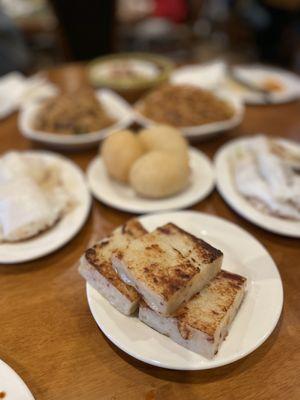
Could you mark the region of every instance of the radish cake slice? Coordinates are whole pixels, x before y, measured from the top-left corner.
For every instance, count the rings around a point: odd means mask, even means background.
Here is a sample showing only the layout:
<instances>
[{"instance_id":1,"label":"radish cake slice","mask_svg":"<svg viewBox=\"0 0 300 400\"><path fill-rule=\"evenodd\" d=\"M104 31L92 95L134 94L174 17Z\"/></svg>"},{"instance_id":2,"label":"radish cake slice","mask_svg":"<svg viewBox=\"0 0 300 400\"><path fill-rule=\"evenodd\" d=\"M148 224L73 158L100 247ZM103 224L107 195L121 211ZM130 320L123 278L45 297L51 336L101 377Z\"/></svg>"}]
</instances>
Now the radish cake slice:
<instances>
[{"instance_id":1,"label":"radish cake slice","mask_svg":"<svg viewBox=\"0 0 300 400\"><path fill-rule=\"evenodd\" d=\"M190 350L210 359L214 357L227 334L231 323L235 317L245 294L246 278L236 274L221 270L215 278L186 304L181 307L173 316L167 317L162 316L156 313L142 301L139 308L139 319L146 324L157 331L169 337L174 341Z\"/></svg>"},{"instance_id":2,"label":"radish cake slice","mask_svg":"<svg viewBox=\"0 0 300 400\"><path fill-rule=\"evenodd\" d=\"M126 249L119 249L114 252L112 259L113 265L122 280L136 289L150 308L162 315L171 315L181 305L202 289L220 270L223 256L222 252L213 247L204 241L190 234L173 224L169 223L129 243Z\"/></svg>"},{"instance_id":3,"label":"radish cake slice","mask_svg":"<svg viewBox=\"0 0 300 400\"><path fill-rule=\"evenodd\" d=\"M117 310L126 315L134 313L137 308L140 297L136 290L122 281L112 266L111 259L113 251L117 249L125 251L131 241L146 233L148 233L137 220L133 219L121 227L116 229L111 235L87 250L80 260L79 273L86 279L88 283L104 296Z\"/></svg>"}]
</instances>

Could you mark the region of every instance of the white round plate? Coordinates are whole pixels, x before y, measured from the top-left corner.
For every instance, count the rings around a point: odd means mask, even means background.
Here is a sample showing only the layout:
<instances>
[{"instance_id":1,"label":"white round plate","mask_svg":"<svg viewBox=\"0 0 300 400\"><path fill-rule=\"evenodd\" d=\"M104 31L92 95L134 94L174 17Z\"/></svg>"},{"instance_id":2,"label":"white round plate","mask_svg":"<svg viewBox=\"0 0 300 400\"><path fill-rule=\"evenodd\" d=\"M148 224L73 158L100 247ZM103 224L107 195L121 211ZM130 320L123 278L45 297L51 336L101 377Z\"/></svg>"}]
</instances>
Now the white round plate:
<instances>
[{"instance_id":1,"label":"white round plate","mask_svg":"<svg viewBox=\"0 0 300 400\"><path fill-rule=\"evenodd\" d=\"M189 186L184 190L178 194L164 199L148 199L137 195L129 185L121 184L117 182L109 177L103 162L99 156L92 160L87 171L87 178L90 189L94 196L100 201L112 207L125 211L135 213L146 213L171 210L189 207L205 198L212 190L214 186L214 174L211 162L205 154L194 148L190 148L189 152L191 173Z\"/></svg>"},{"instance_id":2,"label":"white round plate","mask_svg":"<svg viewBox=\"0 0 300 400\"><path fill-rule=\"evenodd\" d=\"M246 219L258 226L274 233L280 234L292 237L300 237L300 221L293 221L265 214L258 210L246 199L239 193L235 187L230 166L229 160L236 152L238 148L243 148L249 139L245 138L231 141L220 148L215 157L215 161L217 185L217 189L225 201L239 214ZM296 145L289 141L281 140L289 145Z\"/></svg>"},{"instance_id":3,"label":"white round plate","mask_svg":"<svg viewBox=\"0 0 300 400\"><path fill-rule=\"evenodd\" d=\"M0 394L2 391L5 395L4 400L34 400L33 396L26 385L16 372L4 362L0 360Z\"/></svg>"},{"instance_id":4,"label":"white round plate","mask_svg":"<svg viewBox=\"0 0 300 400\"><path fill-rule=\"evenodd\" d=\"M182 127L179 128L184 136L189 139L200 140L215 136L219 134L228 130L232 129L240 124L243 118L244 114L244 108L243 104L238 97L231 94L225 91L220 91L213 94L224 100L230 104L234 111L233 116L229 119L222 121L204 124L198 126ZM135 120L140 124L146 127L157 124L158 123L142 115L138 110L143 101L139 101L134 108L135 112Z\"/></svg>"},{"instance_id":5,"label":"white round plate","mask_svg":"<svg viewBox=\"0 0 300 400\"><path fill-rule=\"evenodd\" d=\"M300 78L295 74L278 68L259 65L254 65L247 66L237 66L234 68L234 72L237 76L246 81L255 85L259 85L266 79L273 78L279 81L284 87L282 91L275 92L268 95L268 103L275 104L285 103L300 97ZM257 92L245 89L239 89L239 87L235 90L233 85L229 84L228 89L231 87L232 91L243 101L249 104L265 104L264 96Z\"/></svg>"},{"instance_id":6,"label":"white round plate","mask_svg":"<svg viewBox=\"0 0 300 400\"><path fill-rule=\"evenodd\" d=\"M69 149L80 149L98 144L104 138L114 131L122 129L128 126L132 122L133 116L133 111L131 107L124 99L114 92L108 89L100 89L96 91L96 95L99 101L104 107L107 113L116 120L116 123L109 127L95 132L75 135L69 135L46 132L39 131L33 128L35 118L41 106L41 102L37 102L24 108L20 114L18 122L21 133L26 137L35 141L54 147Z\"/></svg>"},{"instance_id":7,"label":"white round plate","mask_svg":"<svg viewBox=\"0 0 300 400\"><path fill-rule=\"evenodd\" d=\"M20 263L36 259L49 254L55 251L63 246L73 238L77 234L84 224L89 214L91 203L91 196L88 190L84 175L80 168L66 158L55 153L38 151L24 152L24 154L29 154L50 163L54 163L60 166L61 176L64 183L76 205L59 221L51 228L33 238L19 242L13 243L0 243L0 263L4 264Z\"/></svg>"},{"instance_id":8,"label":"white round plate","mask_svg":"<svg viewBox=\"0 0 300 400\"><path fill-rule=\"evenodd\" d=\"M221 345L218 353L211 361L180 346L167 337L155 331L146 325L139 321L137 317L127 317L120 313L87 283L87 297L91 312L98 325L105 335L117 346L125 352L138 359L149 364L164 368L182 370L200 370L214 368L231 363L246 356L260 346L268 337L275 327L280 316L283 303L283 290L280 275L273 260L264 247L253 237L238 226L220 218L203 213L185 211L181 212L148 215L141 217L140 221L146 229L152 230L159 226L168 222L172 222L191 233L205 240L209 243L223 251L224 255L223 265L226 270L246 276L248 281L246 296L230 328L227 338Z\"/></svg>"}]
</instances>

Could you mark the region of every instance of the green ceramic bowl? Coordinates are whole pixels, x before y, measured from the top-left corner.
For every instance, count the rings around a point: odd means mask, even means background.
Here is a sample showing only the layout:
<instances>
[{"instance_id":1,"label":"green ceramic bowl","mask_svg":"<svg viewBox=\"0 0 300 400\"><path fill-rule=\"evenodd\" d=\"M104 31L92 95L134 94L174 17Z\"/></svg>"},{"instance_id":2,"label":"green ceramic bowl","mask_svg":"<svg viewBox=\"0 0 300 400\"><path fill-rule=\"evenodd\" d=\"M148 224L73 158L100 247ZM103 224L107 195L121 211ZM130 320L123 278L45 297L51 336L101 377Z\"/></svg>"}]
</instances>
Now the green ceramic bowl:
<instances>
[{"instance_id":1,"label":"green ceramic bowl","mask_svg":"<svg viewBox=\"0 0 300 400\"><path fill-rule=\"evenodd\" d=\"M158 85L167 81L174 66L171 60L159 55L144 53L118 53L98 58L90 62L87 67L89 79L92 85L96 87L106 87L114 90L131 100L135 100L148 90Z\"/></svg>"}]
</instances>

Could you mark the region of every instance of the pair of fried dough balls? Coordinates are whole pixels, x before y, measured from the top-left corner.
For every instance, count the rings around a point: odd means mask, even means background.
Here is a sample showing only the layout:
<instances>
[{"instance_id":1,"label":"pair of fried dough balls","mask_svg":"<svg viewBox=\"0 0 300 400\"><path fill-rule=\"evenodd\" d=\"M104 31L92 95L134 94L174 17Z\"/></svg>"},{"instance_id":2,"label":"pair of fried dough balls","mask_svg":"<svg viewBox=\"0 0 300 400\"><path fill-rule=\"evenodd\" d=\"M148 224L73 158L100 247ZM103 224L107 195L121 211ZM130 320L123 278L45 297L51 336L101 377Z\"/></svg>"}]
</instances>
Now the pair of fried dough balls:
<instances>
[{"instance_id":1,"label":"pair of fried dough balls","mask_svg":"<svg viewBox=\"0 0 300 400\"><path fill-rule=\"evenodd\" d=\"M105 140L101 148L101 156L105 165L109 175L116 180L125 183L129 183L136 192L143 197L156 198L161 198L170 196L180 191L188 184L189 178L189 168L188 145L186 141L182 136L179 130L169 126L157 125L140 131L137 135L129 130L125 130L114 133Z\"/></svg>"}]
</instances>

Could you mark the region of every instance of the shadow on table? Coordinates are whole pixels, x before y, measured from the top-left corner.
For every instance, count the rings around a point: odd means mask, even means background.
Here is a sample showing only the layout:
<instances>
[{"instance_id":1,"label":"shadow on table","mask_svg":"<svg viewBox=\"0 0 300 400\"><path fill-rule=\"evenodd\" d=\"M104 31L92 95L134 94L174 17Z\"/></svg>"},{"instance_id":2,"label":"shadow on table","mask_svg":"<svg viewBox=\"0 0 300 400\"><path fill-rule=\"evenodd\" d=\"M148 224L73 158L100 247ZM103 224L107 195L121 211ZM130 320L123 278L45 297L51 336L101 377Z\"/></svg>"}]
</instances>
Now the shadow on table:
<instances>
[{"instance_id":1,"label":"shadow on table","mask_svg":"<svg viewBox=\"0 0 300 400\"><path fill-rule=\"evenodd\" d=\"M104 338L113 351L125 361L142 372L159 379L179 383L184 383L195 384L212 382L224 379L226 377L236 376L251 368L265 357L271 349L276 341L280 331L282 322L282 315L274 331L264 344L262 345L255 351L244 358L226 366L208 370L192 371L179 371L161 368L144 363L128 355L118 348L103 335ZM124 374L129 373L125 369Z\"/></svg>"}]
</instances>

